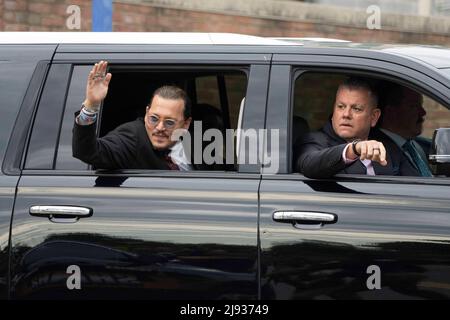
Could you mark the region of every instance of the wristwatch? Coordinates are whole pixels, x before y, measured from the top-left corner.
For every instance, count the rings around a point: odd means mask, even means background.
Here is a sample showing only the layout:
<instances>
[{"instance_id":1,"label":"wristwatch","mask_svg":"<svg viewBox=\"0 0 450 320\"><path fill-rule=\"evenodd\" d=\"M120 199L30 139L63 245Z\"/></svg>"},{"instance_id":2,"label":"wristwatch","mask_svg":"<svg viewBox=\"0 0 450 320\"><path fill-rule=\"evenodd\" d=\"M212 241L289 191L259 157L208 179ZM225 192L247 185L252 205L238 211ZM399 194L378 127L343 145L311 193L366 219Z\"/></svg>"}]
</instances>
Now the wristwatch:
<instances>
[{"instance_id":1,"label":"wristwatch","mask_svg":"<svg viewBox=\"0 0 450 320\"><path fill-rule=\"evenodd\" d=\"M356 139L352 141L352 149L354 153L358 156L362 155L361 154L357 152L356 147L356 145L357 143L363 141L360 139Z\"/></svg>"}]
</instances>

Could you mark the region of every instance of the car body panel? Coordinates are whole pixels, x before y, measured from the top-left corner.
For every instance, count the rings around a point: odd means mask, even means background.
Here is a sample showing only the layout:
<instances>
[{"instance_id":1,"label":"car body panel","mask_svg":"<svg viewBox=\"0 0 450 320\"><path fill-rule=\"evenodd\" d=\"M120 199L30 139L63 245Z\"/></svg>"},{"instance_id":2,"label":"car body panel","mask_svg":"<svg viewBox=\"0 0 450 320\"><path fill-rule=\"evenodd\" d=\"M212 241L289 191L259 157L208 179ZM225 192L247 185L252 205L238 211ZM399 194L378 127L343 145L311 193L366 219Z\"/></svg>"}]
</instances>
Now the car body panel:
<instances>
[{"instance_id":1,"label":"car body panel","mask_svg":"<svg viewBox=\"0 0 450 320\"><path fill-rule=\"evenodd\" d=\"M18 170L23 153L27 132L29 127L35 100L39 92L42 83L45 78L46 66L51 59L56 49L56 45L9 45L0 47L0 81L2 108L0 122L0 162L2 170L0 172L0 299L8 298L9 266L9 247L10 227L17 185L19 178L20 170ZM26 134L12 134L13 130L21 127ZM25 114L31 108L31 113Z\"/></svg>"},{"instance_id":2,"label":"car body panel","mask_svg":"<svg viewBox=\"0 0 450 320\"><path fill-rule=\"evenodd\" d=\"M98 57L93 53L76 53L78 59L65 55L56 55L45 85L35 119L26 165L35 170L23 170L19 184L11 233L11 298L16 299L34 299L59 298L90 299L99 297L115 299L258 299L258 255L257 236L258 202L257 197L260 178L260 163L239 167L237 172L176 172L127 170L117 171L83 171L53 170L60 124L44 116L50 113L61 119L72 64L91 64ZM258 93L267 90L270 56L243 54L239 57L216 54L206 54L200 57L178 53L166 55L142 52L137 54L123 53L103 57L112 63L170 65L174 60L188 62L193 67L215 66L220 63L245 64L249 71L245 109L243 114L242 129L264 127L266 97ZM32 206L75 206L89 209L93 213L87 217L38 216L29 214ZM80 290L70 290L70 268L79 268L82 286ZM241 152L250 146L243 145Z\"/></svg>"},{"instance_id":3,"label":"car body panel","mask_svg":"<svg viewBox=\"0 0 450 320\"><path fill-rule=\"evenodd\" d=\"M417 179L395 178L389 179L339 178L321 181L286 175L264 177L260 189L260 203L261 266L262 298L275 299L450 299L450 234L450 202L448 198L449 182L444 180L441 184L418 183ZM277 211L293 211L330 213L337 216L337 222L325 225L315 230L301 229L302 225L295 228L293 224L274 221L272 214ZM373 266L379 268L380 290L372 290Z\"/></svg>"},{"instance_id":4,"label":"car body panel","mask_svg":"<svg viewBox=\"0 0 450 320\"><path fill-rule=\"evenodd\" d=\"M28 175L24 172L19 185L12 231L11 292L14 299L47 298L78 298L89 299L100 297L115 299L257 299L257 191L259 177L247 179L233 178L229 175L222 177L212 175L208 178L194 178L172 173L143 176L90 176L80 177ZM92 216L73 221L68 219L58 221L29 215L30 207L37 205L67 205L93 208ZM80 267L82 290L68 290L67 283L70 274L66 271L73 265Z\"/></svg>"}]
</instances>

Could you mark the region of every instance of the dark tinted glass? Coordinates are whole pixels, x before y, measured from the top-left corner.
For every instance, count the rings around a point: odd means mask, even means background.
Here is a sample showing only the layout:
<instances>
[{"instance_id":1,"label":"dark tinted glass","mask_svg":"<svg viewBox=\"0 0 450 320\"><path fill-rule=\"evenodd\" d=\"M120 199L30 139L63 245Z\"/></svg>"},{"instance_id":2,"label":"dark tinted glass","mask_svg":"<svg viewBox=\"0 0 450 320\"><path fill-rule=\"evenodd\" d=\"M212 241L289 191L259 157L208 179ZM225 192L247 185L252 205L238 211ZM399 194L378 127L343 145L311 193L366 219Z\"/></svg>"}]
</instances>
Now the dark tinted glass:
<instances>
[{"instance_id":1,"label":"dark tinted glass","mask_svg":"<svg viewBox=\"0 0 450 320\"><path fill-rule=\"evenodd\" d=\"M71 69L71 65L67 64L56 64L51 67L41 98L33 126L33 130L29 145L25 167L28 169L53 169L53 165L55 157L55 151L57 143L63 109L65 102L67 87Z\"/></svg>"},{"instance_id":2,"label":"dark tinted glass","mask_svg":"<svg viewBox=\"0 0 450 320\"><path fill-rule=\"evenodd\" d=\"M59 141L58 152L55 169L76 170L85 170L89 167L86 164L72 156L72 131L74 120L74 113L81 109L81 104L84 100L86 87L86 81L88 74L92 67L93 66L76 66L73 70L68 93L65 108Z\"/></svg>"},{"instance_id":3,"label":"dark tinted glass","mask_svg":"<svg viewBox=\"0 0 450 320\"><path fill-rule=\"evenodd\" d=\"M6 149L10 134L23 99L30 80L35 67L35 63L18 63L6 61L1 61L1 55L0 57L0 97L1 105L0 128L0 162L2 161Z\"/></svg>"}]
</instances>

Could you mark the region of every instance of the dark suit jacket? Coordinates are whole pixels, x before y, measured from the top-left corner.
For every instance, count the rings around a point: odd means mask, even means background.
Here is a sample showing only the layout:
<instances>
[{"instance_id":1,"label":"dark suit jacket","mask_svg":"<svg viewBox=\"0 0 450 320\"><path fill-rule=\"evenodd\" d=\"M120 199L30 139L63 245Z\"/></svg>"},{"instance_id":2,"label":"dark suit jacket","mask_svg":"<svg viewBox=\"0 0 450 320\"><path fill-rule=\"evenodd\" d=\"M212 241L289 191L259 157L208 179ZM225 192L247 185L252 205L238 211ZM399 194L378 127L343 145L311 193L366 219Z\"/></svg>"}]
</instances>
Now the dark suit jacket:
<instances>
[{"instance_id":1,"label":"dark suit jacket","mask_svg":"<svg viewBox=\"0 0 450 320\"><path fill-rule=\"evenodd\" d=\"M163 160L163 155L157 152L153 147L145 129L143 118L139 118L134 121L125 123L119 126L101 138L96 138L96 124L80 126L75 121L73 129L72 150L74 157L92 165L98 169L154 169L169 170L167 163Z\"/></svg>"},{"instance_id":2,"label":"dark suit jacket","mask_svg":"<svg viewBox=\"0 0 450 320\"><path fill-rule=\"evenodd\" d=\"M96 124L81 126L74 121L72 144L72 152L74 157L94 166L97 169L149 169L170 170L161 152L154 149L145 129L144 119L140 117L133 121L124 123L100 138L96 138ZM202 160L202 164L195 164L194 154L189 151L195 151L194 145L195 139L191 139L191 144L190 148L185 148L186 156L191 159L191 163L194 169L199 170L233 170L232 166L218 163L207 164ZM75 114L75 119L79 114L79 110Z\"/></svg>"},{"instance_id":3,"label":"dark suit jacket","mask_svg":"<svg viewBox=\"0 0 450 320\"><path fill-rule=\"evenodd\" d=\"M418 136L413 140L419 144L425 153L427 158L428 158L430 151L432 143L431 139L426 138L421 136Z\"/></svg>"},{"instance_id":4,"label":"dark suit jacket","mask_svg":"<svg viewBox=\"0 0 450 320\"><path fill-rule=\"evenodd\" d=\"M306 176L312 178L327 178L337 174L366 174L366 168L362 162L358 160L346 165L342 157L343 151L348 142L341 138L335 133L330 121L319 131L309 133L294 146L294 162L295 170L302 173ZM381 166L378 162L373 162L374 171L376 175L405 175L418 176L419 174L415 168L411 165L398 147L383 133L377 129L372 129L368 139L379 141L383 143L386 149L387 157L387 166Z\"/></svg>"}]
</instances>

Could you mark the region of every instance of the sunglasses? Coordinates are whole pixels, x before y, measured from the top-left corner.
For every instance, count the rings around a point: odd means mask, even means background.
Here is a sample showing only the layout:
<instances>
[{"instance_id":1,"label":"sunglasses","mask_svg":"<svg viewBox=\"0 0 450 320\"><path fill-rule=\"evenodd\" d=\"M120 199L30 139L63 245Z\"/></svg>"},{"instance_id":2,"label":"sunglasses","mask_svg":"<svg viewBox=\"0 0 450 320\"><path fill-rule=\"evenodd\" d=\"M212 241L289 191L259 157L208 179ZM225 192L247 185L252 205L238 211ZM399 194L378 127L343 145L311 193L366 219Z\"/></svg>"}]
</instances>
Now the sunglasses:
<instances>
[{"instance_id":1,"label":"sunglasses","mask_svg":"<svg viewBox=\"0 0 450 320\"><path fill-rule=\"evenodd\" d=\"M162 121L164 128L169 129L170 129L174 128L177 122L176 120L171 119L167 119ZM151 125L156 127L159 123L161 121L160 118L154 115L149 115L148 118L149 122Z\"/></svg>"}]
</instances>

